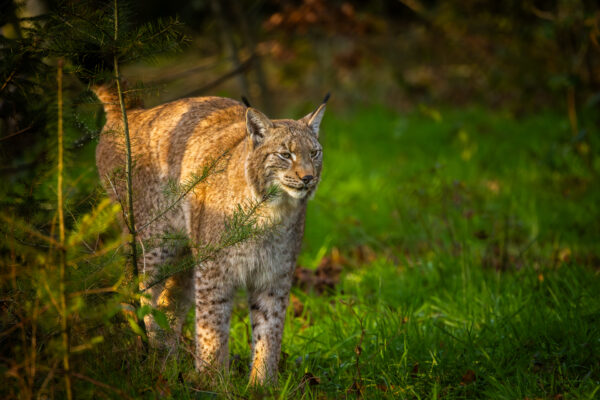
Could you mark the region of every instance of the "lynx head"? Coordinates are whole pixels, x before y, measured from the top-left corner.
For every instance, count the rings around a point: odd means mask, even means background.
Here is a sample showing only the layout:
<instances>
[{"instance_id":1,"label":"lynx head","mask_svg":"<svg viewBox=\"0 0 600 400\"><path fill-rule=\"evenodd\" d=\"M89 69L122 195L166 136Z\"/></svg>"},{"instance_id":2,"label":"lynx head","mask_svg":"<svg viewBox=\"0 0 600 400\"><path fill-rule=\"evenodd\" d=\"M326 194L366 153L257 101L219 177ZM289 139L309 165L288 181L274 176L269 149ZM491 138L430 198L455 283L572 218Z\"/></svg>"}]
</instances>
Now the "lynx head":
<instances>
[{"instance_id":1,"label":"lynx head","mask_svg":"<svg viewBox=\"0 0 600 400\"><path fill-rule=\"evenodd\" d=\"M247 108L246 115L247 138L250 150L246 164L246 175L255 192L263 195L271 185L276 185L282 190L282 196L295 199L305 199L313 194L320 179L322 164L322 148L318 140L319 128L325 109L325 101L313 112L298 120L271 120L259 111L253 108Z\"/></svg>"}]
</instances>

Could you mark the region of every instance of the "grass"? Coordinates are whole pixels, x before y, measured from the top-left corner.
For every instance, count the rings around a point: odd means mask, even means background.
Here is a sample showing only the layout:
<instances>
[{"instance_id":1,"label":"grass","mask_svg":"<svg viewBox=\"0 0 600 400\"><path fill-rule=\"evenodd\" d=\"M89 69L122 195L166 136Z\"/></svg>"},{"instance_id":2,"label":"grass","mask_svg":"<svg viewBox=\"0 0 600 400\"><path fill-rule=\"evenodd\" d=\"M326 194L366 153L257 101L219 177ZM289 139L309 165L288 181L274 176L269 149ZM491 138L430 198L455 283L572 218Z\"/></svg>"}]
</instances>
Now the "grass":
<instances>
[{"instance_id":1,"label":"grass","mask_svg":"<svg viewBox=\"0 0 600 400\"><path fill-rule=\"evenodd\" d=\"M154 355L145 358L132 349L133 335L126 339L107 324L104 342L92 351L74 357L74 364L85 366L83 374L105 385L76 380L77 398L122 396L118 389L132 397L151 398L355 398L400 398L593 399L600 395L600 192L596 186L600 170L598 131L590 127L584 141L571 139L567 117L552 113L520 118L478 109L441 111L425 108L407 115L372 106L347 115L330 113L322 126L325 168L317 195L309 207L301 265L314 268L333 250L342 253L344 271L337 287L323 294L293 288L293 294L304 307L299 316L288 310L278 388L247 389L249 322L241 293L232 320L230 347L233 360L231 373L209 390L198 390L191 379L193 368L188 356L169 362L164 369Z\"/></svg>"},{"instance_id":2,"label":"grass","mask_svg":"<svg viewBox=\"0 0 600 400\"><path fill-rule=\"evenodd\" d=\"M333 397L353 393L349 390L358 381L366 398L437 398L478 397L499 399L532 398L550 398L559 394L580 398L592 398L598 389L599 313L599 303L595 297L599 288L597 276L589 270L571 267L544 274L530 270L507 275L485 270L470 261L446 257L399 267L380 260L347 275L335 296L325 300L308 295L303 297L306 312L303 317L288 324L284 348L293 360L302 359L301 363L287 366L298 378L307 371L322 378L318 389ZM363 334L359 358L354 350Z\"/></svg>"},{"instance_id":3,"label":"grass","mask_svg":"<svg viewBox=\"0 0 600 400\"><path fill-rule=\"evenodd\" d=\"M376 249L379 259L350 269L333 295L321 297L295 292L306 306L302 319L289 319L283 349L301 364L287 363L296 380L307 371L322 379L314 391L332 397L351 395L358 382L366 398L562 398L593 398L600 395L600 263L598 257L600 191L594 188L600 166L590 149L570 139L568 122L560 115L548 114L523 119L477 110L427 111L404 116L382 109L369 109L347 118L330 118L323 130L326 164L322 185L308 212L305 251L300 262L313 267L333 245L352 255L352 247L366 244ZM358 358L354 349L360 341L362 350ZM597 149L599 144L592 139L588 144Z\"/></svg>"}]
</instances>

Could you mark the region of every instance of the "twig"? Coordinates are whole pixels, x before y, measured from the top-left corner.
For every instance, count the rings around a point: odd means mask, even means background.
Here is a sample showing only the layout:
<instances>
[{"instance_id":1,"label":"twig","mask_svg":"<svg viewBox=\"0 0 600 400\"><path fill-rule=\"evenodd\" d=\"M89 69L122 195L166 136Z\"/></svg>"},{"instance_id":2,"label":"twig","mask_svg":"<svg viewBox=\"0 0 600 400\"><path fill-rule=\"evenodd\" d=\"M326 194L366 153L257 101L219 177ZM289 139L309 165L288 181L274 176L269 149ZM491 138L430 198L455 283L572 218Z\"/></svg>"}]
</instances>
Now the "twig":
<instances>
[{"instance_id":1,"label":"twig","mask_svg":"<svg viewBox=\"0 0 600 400\"><path fill-rule=\"evenodd\" d=\"M399 0L400 4L401 3L417 14L417 15L421 16L426 13L426 11L423 5L417 0Z\"/></svg>"},{"instance_id":2,"label":"twig","mask_svg":"<svg viewBox=\"0 0 600 400\"><path fill-rule=\"evenodd\" d=\"M360 357L362 353L362 345L364 338L365 334L364 323L363 325L364 315L360 317L353 308L353 304L344 302L342 299L340 302L348 307L351 312L357 319L360 325L361 333L359 340L354 350L356 357L355 361L356 373L354 381L354 385L356 392L356 397L359 398L362 394L362 377L360 367Z\"/></svg>"},{"instance_id":3,"label":"twig","mask_svg":"<svg viewBox=\"0 0 600 400\"><path fill-rule=\"evenodd\" d=\"M123 220L127 226L127 223L128 225L127 218L125 208L126 210L126 208L118 192L109 175L107 173L105 179L109 182L109 183L111 187L120 206Z\"/></svg>"},{"instance_id":4,"label":"twig","mask_svg":"<svg viewBox=\"0 0 600 400\"><path fill-rule=\"evenodd\" d=\"M570 123L573 138L576 137L578 133L578 121L576 107L575 90L573 86L569 86L567 89L567 103L569 123Z\"/></svg>"},{"instance_id":5,"label":"twig","mask_svg":"<svg viewBox=\"0 0 600 400\"><path fill-rule=\"evenodd\" d=\"M131 260L135 279L138 280L139 276L137 261L137 234L135 224L133 199L132 176L132 167L131 146L127 115L126 111L124 98L121 86L121 79L119 71L119 60L116 51L113 57L115 79L122 117L123 127L123 133L125 137L126 166L127 192L126 198L128 213L128 224L131 237ZM118 17L118 0L114 0L114 42L118 44L118 32L119 28ZM145 326L142 320L138 319L137 323L142 333L146 334ZM134 305L138 308L140 301L136 299ZM145 344L143 345L146 350Z\"/></svg>"},{"instance_id":6,"label":"twig","mask_svg":"<svg viewBox=\"0 0 600 400\"><path fill-rule=\"evenodd\" d=\"M211 0L210 3L218 25L221 32L221 36L229 54L228 54L234 68L239 68L241 65L237 46L231 32L233 31L223 11L221 0ZM244 93L249 93L249 87L247 79L244 74L236 74L238 77L238 82L240 86L240 90Z\"/></svg>"},{"instance_id":7,"label":"twig","mask_svg":"<svg viewBox=\"0 0 600 400\"><path fill-rule=\"evenodd\" d=\"M79 373L75 372L70 372L70 375L79 379L82 380L89 382L99 387L101 387L112 391L127 399L132 399L132 397L131 397L121 390L119 389L99 381Z\"/></svg>"},{"instance_id":8,"label":"twig","mask_svg":"<svg viewBox=\"0 0 600 400\"><path fill-rule=\"evenodd\" d=\"M63 61L61 58L58 63L57 79L58 87L58 158L57 197L58 207L59 239L60 243L59 252L60 273L59 290L61 332L63 351L63 367L66 373L64 377L66 394L68 400L72 400L72 394L71 383L69 373L70 369L69 358L69 344L68 315L65 292L66 270L65 226L64 220L63 181L63 171L64 167L63 158L63 68Z\"/></svg>"},{"instance_id":9,"label":"twig","mask_svg":"<svg viewBox=\"0 0 600 400\"><path fill-rule=\"evenodd\" d=\"M39 289L38 289L34 303L32 319L31 330L31 340L30 351L31 353L29 363L30 363L28 372L29 382L30 387L33 388L34 387L36 371L37 347L37 319L39 315Z\"/></svg>"},{"instance_id":10,"label":"twig","mask_svg":"<svg viewBox=\"0 0 600 400\"><path fill-rule=\"evenodd\" d=\"M32 319L32 317L28 317L23 319L19 322L7 329L1 332L0 333L0 338L1 338L8 335L18 328L22 327L28 322ZM47 305L43 307L38 311L38 316L40 315L47 310L50 306L51 305Z\"/></svg>"},{"instance_id":11,"label":"twig","mask_svg":"<svg viewBox=\"0 0 600 400\"><path fill-rule=\"evenodd\" d=\"M42 394L45 390L48 384L53 377L59 362L60 361L56 360L53 365L43 382L38 391L37 399L42 399Z\"/></svg>"},{"instance_id":12,"label":"twig","mask_svg":"<svg viewBox=\"0 0 600 400\"><path fill-rule=\"evenodd\" d=\"M131 143L128 125L128 121L123 94L121 86L121 79L119 71L119 63L117 54L113 56L114 65L115 79L118 97L121 110L123 127L123 132L125 139L126 165L126 171L125 169L127 190L126 193L126 199L128 226L132 238L130 243L132 254L132 261L135 277L139 275L137 267L137 247L136 238L137 234L135 226L134 208L133 204L132 171ZM114 0L114 21L115 31L114 38L116 44L118 41L118 1Z\"/></svg>"},{"instance_id":13,"label":"twig","mask_svg":"<svg viewBox=\"0 0 600 400\"><path fill-rule=\"evenodd\" d=\"M529 11L530 11L537 17L544 20L553 22L557 19L556 18L551 12L542 10L538 8L534 5L533 4L529 4Z\"/></svg>"},{"instance_id":14,"label":"twig","mask_svg":"<svg viewBox=\"0 0 600 400\"><path fill-rule=\"evenodd\" d=\"M142 271L142 275L145 275L146 271L146 256L145 247L143 242L141 239L139 240L142 251L142 256L143 264Z\"/></svg>"},{"instance_id":15,"label":"twig","mask_svg":"<svg viewBox=\"0 0 600 400\"><path fill-rule=\"evenodd\" d=\"M185 78L189 76L200 72L204 72L211 69L215 68L217 66L217 62L213 61L210 64L202 65L192 68L183 71L175 72L169 75L161 75L161 77L155 80L152 80L145 82L145 86L155 86L162 85L170 83L179 79Z\"/></svg>"},{"instance_id":16,"label":"twig","mask_svg":"<svg viewBox=\"0 0 600 400\"><path fill-rule=\"evenodd\" d=\"M212 81L200 88L187 93L179 97L183 98L188 97L194 97L205 93L205 92L210 90L240 73L246 71L252 64L255 56L253 55L246 60L237 67L231 70L225 74L218 78Z\"/></svg>"},{"instance_id":17,"label":"twig","mask_svg":"<svg viewBox=\"0 0 600 400\"><path fill-rule=\"evenodd\" d=\"M123 118L123 134L125 137L125 173L127 180L127 194L126 198L127 206L127 214L126 225L128 226L131 237L130 248L131 246L131 262L133 269L133 274L136 280L140 277L137 262L137 232L135 228L135 218L133 212L133 188L131 152L131 142L129 134L129 124L127 120L127 112L125 109L125 100L123 97L123 91L121 87L121 76L119 73L119 56L115 50L113 58L115 77L115 82L117 86L117 94L119 98L119 103L121 107L121 115ZM119 13L118 0L114 0L115 44L119 42ZM146 334L146 327L141 319L137 319L137 324L142 333ZM135 299L134 304L135 308L140 307L139 300ZM147 349L145 344L142 340L142 345L146 351Z\"/></svg>"},{"instance_id":18,"label":"twig","mask_svg":"<svg viewBox=\"0 0 600 400\"><path fill-rule=\"evenodd\" d=\"M2 92L13 78L17 71L15 68L9 75L3 84L1 88L0 86L0 92Z\"/></svg>"},{"instance_id":19,"label":"twig","mask_svg":"<svg viewBox=\"0 0 600 400\"><path fill-rule=\"evenodd\" d=\"M123 243L119 242L115 242L115 243L109 246L104 247L98 251L93 251L90 253L84 254L79 257L75 258L72 258L69 262L71 265L76 264L82 261L90 260L88 259L91 257L99 257L104 255L112 251L121 247Z\"/></svg>"},{"instance_id":20,"label":"twig","mask_svg":"<svg viewBox=\"0 0 600 400\"><path fill-rule=\"evenodd\" d=\"M93 294L110 293L117 293L116 286L118 285L113 285L113 286L101 288L84 290L70 293L69 297L85 296Z\"/></svg>"},{"instance_id":21,"label":"twig","mask_svg":"<svg viewBox=\"0 0 600 400\"><path fill-rule=\"evenodd\" d=\"M29 130L33 127L33 125L29 125L29 126L13 133L8 135L1 138L0 137L0 141L2 141L12 137L16 136Z\"/></svg>"}]
</instances>

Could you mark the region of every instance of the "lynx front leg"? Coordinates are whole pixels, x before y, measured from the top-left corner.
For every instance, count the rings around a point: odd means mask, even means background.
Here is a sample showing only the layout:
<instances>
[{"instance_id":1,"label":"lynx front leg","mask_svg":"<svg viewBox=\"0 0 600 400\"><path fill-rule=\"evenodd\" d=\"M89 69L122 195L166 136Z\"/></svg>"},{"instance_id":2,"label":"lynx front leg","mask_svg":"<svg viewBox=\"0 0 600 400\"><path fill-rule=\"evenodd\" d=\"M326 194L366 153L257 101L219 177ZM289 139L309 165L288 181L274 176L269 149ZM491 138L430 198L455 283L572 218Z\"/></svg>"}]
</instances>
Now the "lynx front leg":
<instances>
[{"instance_id":1,"label":"lynx front leg","mask_svg":"<svg viewBox=\"0 0 600 400\"><path fill-rule=\"evenodd\" d=\"M217 266L209 264L198 268L195 278L196 288L196 351L195 364L198 371L209 371L215 367L219 369L227 365L229 353L228 347L229 329L233 298L233 287L220 278Z\"/></svg>"},{"instance_id":2,"label":"lynx front leg","mask_svg":"<svg viewBox=\"0 0 600 400\"><path fill-rule=\"evenodd\" d=\"M252 365L250 373L250 384L276 383L277 371L281 349L281 344L286 310L288 303L291 284L291 278L286 275L281 281L272 283L268 288L250 289L249 299L252 329Z\"/></svg>"}]
</instances>

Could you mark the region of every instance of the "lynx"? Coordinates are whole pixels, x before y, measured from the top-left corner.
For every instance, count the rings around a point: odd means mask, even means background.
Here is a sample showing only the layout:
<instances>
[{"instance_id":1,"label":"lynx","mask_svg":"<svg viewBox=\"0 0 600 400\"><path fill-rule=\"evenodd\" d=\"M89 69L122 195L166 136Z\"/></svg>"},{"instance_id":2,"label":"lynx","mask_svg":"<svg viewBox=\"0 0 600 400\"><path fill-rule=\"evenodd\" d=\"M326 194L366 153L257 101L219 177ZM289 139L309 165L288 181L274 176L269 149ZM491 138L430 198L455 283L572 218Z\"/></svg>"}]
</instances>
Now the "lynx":
<instances>
[{"instance_id":1,"label":"lynx","mask_svg":"<svg viewBox=\"0 0 600 400\"><path fill-rule=\"evenodd\" d=\"M184 232L193 243L212 243L224 231L224 222L242 203L261 200L274 184L280 193L262 205L259 220L275 222L273 229L258 237L221 250L216 256L187 271L172 276L162 285L144 287L161 265L172 262L177 255L173 248L163 245L143 249L140 264L145 280L139 285L151 296L142 302L164 310L170 319L173 334L167 339L150 314L144 318L151 346L174 346L189 307L195 303L195 364L198 371L207 374L228 365L228 337L234 292L239 286L247 289L252 331L252 362L249 379L252 384L275 383L286 311L296 260L301 246L307 202L318 186L322 168L322 148L318 140L319 128L325 109L326 100L313 112L298 120L284 119L272 120L256 109L227 98L203 97L178 100L149 109L128 110L128 117L133 159L134 214L137 227L152 222L150 227L140 232L140 240L172 232ZM111 89L101 86L94 89L106 112L106 123L96 151L97 166L106 190L115 201L125 199L125 186L114 174L125 166L121 116L116 95ZM183 183L200 168L223 155L223 168L201 183L162 218L153 222L155 214L168 205L163 192L169 180Z\"/></svg>"}]
</instances>

